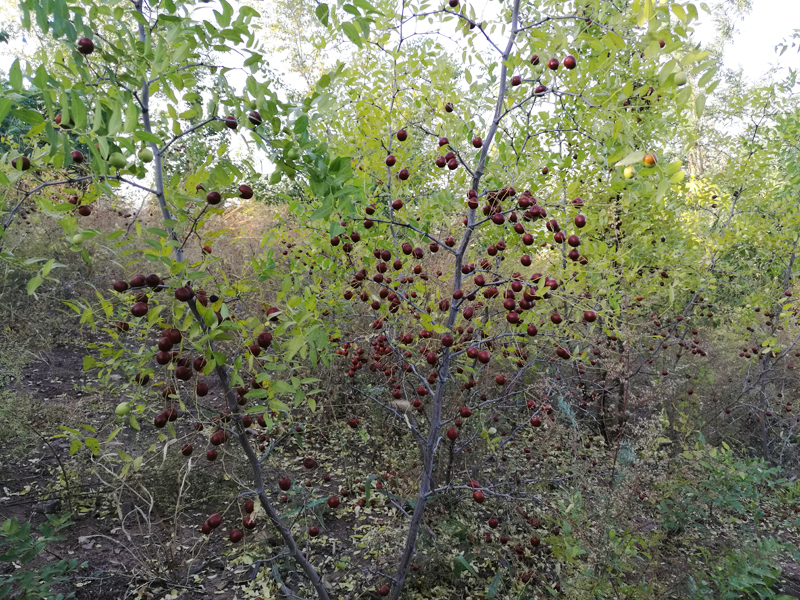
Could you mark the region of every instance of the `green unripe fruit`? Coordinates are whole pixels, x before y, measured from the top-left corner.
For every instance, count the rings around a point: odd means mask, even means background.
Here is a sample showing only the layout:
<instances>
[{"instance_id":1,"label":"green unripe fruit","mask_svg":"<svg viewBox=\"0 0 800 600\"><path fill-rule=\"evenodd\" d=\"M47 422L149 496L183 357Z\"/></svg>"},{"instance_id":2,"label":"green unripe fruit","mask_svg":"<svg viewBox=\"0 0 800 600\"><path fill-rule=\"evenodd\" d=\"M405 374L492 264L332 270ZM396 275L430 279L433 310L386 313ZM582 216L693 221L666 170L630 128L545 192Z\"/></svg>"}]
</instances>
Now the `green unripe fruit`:
<instances>
[{"instance_id":1,"label":"green unripe fruit","mask_svg":"<svg viewBox=\"0 0 800 600\"><path fill-rule=\"evenodd\" d=\"M215 121L217 120L210 122L210 126L214 131L218 132L222 131L225 127L225 125L224 121Z\"/></svg>"},{"instance_id":2,"label":"green unripe fruit","mask_svg":"<svg viewBox=\"0 0 800 600\"><path fill-rule=\"evenodd\" d=\"M687 82L687 76L685 72L677 72L674 77L674 81L677 86L682 86L686 84Z\"/></svg>"},{"instance_id":3,"label":"green unripe fruit","mask_svg":"<svg viewBox=\"0 0 800 600\"><path fill-rule=\"evenodd\" d=\"M154 155L152 151L148 148L143 148L138 152L138 156L141 161L145 163L151 163L154 159Z\"/></svg>"},{"instance_id":4,"label":"green unripe fruit","mask_svg":"<svg viewBox=\"0 0 800 600\"><path fill-rule=\"evenodd\" d=\"M297 148L293 147L288 150L286 154L288 160L293 160L295 161L299 159L301 155L300 150Z\"/></svg>"},{"instance_id":5,"label":"green unripe fruit","mask_svg":"<svg viewBox=\"0 0 800 600\"><path fill-rule=\"evenodd\" d=\"M130 403L126 402L121 402L123 403L118 404L115 410L116 416L123 417L129 414L131 409Z\"/></svg>"},{"instance_id":6,"label":"green unripe fruit","mask_svg":"<svg viewBox=\"0 0 800 600\"><path fill-rule=\"evenodd\" d=\"M76 246L80 246L84 241L84 236L81 234L77 234L73 236L71 240L72 244Z\"/></svg>"},{"instance_id":7,"label":"green unripe fruit","mask_svg":"<svg viewBox=\"0 0 800 600\"><path fill-rule=\"evenodd\" d=\"M114 167L119 168L123 168L127 165L127 161L125 157L119 152L114 152L109 158L109 163Z\"/></svg>"}]
</instances>

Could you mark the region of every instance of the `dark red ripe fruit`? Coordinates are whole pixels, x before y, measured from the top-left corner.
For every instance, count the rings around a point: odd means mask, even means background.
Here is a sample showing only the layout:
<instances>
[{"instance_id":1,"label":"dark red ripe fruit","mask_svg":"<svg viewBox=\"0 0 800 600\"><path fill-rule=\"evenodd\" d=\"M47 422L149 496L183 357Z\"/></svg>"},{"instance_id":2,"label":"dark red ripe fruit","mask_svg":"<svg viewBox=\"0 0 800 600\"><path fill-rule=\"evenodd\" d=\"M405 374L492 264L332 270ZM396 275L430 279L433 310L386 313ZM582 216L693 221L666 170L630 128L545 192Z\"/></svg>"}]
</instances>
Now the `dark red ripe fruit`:
<instances>
[{"instance_id":1,"label":"dark red ripe fruit","mask_svg":"<svg viewBox=\"0 0 800 600\"><path fill-rule=\"evenodd\" d=\"M222 519L221 514L215 513L208 518L207 522L212 529L215 529L221 525Z\"/></svg>"},{"instance_id":2,"label":"dark red ripe fruit","mask_svg":"<svg viewBox=\"0 0 800 600\"><path fill-rule=\"evenodd\" d=\"M547 66L549 69L554 71L558 69L559 65L559 61L555 58L552 58L548 61Z\"/></svg>"},{"instance_id":3,"label":"dark red ripe fruit","mask_svg":"<svg viewBox=\"0 0 800 600\"><path fill-rule=\"evenodd\" d=\"M530 266L532 261L530 256L526 254L520 258L521 265L526 266Z\"/></svg>"},{"instance_id":4,"label":"dark red ripe fruit","mask_svg":"<svg viewBox=\"0 0 800 600\"><path fill-rule=\"evenodd\" d=\"M148 313L148 307L146 303L142 302L138 302L133 305L131 312L135 317L141 317Z\"/></svg>"},{"instance_id":5,"label":"dark red ripe fruit","mask_svg":"<svg viewBox=\"0 0 800 600\"><path fill-rule=\"evenodd\" d=\"M79 207L77 212L82 216L87 216L91 215L91 209L88 205L84 205Z\"/></svg>"},{"instance_id":6,"label":"dark red ripe fruit","mask_svg":"<svg viewBox=\"0 0 800 600\"><path fill-rule=\"evenodd\" d=\"M212 462L215 461L218 455L215 449L209 449L206 454L206 456L207 460Z\"/></svg>"},{"instance_id":7,"label":"dark red ripe fruit","mask_svg":"<svg viewBox=\"0 0 800 600\"><path fill-rule=\"evenodd\" d=\"M229 535L229 540L234 543L238 543L243 539L244 535L243 531L237 528L232 530Z\"/></svg>"},{"instance_id":8,"label":"dark red ripe fruit","mask_svg":"<svg viewBox=\"0 0 800 600\"><path fill-rule=\"evenodd\" d=\"M454 337L450 334L446 334L442 336L442 338L441 342L443 346L448 347L452 346L454 342Z\"/></svg>"},{"instance_id":9,"label":"dark red ripe fruit","mask_svg":"<svg viewBox=\"0 0 800 600\"><path fill-rule=\"evenodd\" d=\"M399 142L400 141L405 141L407 138L407 134L406 130L402 129L397 132L396 136Z\"/></svg>"},{"instance_id":10,"label":"dark red ripe fruit","mask_svg":"<svg viewBox=\"0 0 800 600\"><path fill-rule=\"evenodd\" d=\"M531 64L535 66L536 65L540 64L540 60L538 56L539 55L533 55L530 59Z\"/></svg>"},{"instance_id":11,"label":"dark red ripe fruit","mask_svg":"<svg viewBox=\"0 0 800 600\"><path fill-rule=\"evenodd\" d=\"M538 331L537 327L535 325L531 324L527 326L527 333L529 336L533 336L537 335Z\"/></svg>"},{"instance_id":12,"label":"dark red ripe fruit","mask_svg":"<svg viewBox=\"0 0 800 600\"><path fill-rule=\"evenodd\" d=\"M256 527L256 521L254 517L250 515L246 515L243 519L243 526L247 529L252 529Z\"/></svg>"},{"instance_id":13,"label":"dark red ripe fruit","mask_svg":"<svg viewBox=\"0 0 800 600\"><path fill-rule=\"evenodd\" d=\"M313 526L308 529L309 536L312 537L316 537L319 535L320 531L318 527L317 526Z\"/></svg>"},{"instance_id":14,"label":"dark red ripe fruit","mask_svg":"<svg viewBox=\"0 0 800 600\"><path fill-rule=\"evenodd\" d=\"M448 169L450 170L454 170L458 167L458 163L457 159L453 158L451 158L447 163Z\"/></svg>"},{"instance_id":15,"label":"dark red ripe fruit","mask_svg":"<svg viewBox=\"0 0 800 600\"><path fill-rule=\"evenodd\" d=\"M562 321L562 317L557 313L553 313L550 318L550 319L552 323L557 325L561 323Z\"/></svg>"},{"instance_id":16,"label":"dark red ripe fruit","mask_svg":"<svg viewBox=\"0 0 800 600\"><path fill-rule=\"evenodd\" d=\"M398 174L398 178L403 181L407 180L409 177L409 173L408 169L402 169Z\"/></svg>"},{"instance_id":17,"label":"dark red ripe fruit","mask_svg":"<svg viewBox=\"0 0 800 600\"><path fill-rule=\"evenodd\" d=\"M449 428L447 432L447 436L449 440L453 441L457 439L458 435L458 430L455 428Z\"/></svg>"},{"instance_id":18,"label":"dark red ripe fruit","mask_svg":"<svg viewBox=\"0 0 800 600\"><path fill-rule=\"evenodd\" d=\"M518 86L522 83L522 79L520 75L516 75L512 77L511 82L512 86Z\"/></svg>"},{"instance_id":19,"label":"dark red ripe fruit","mask_svg":"<svg viewBox=\"0 0 800 600\"><path fill-rule=\"evenodd\" d=\"M460 414L462 418L467 418L471 416L472 412L470 408L468 407L462 407L460 410Z\"/></svg>"},{"instance_id":20,"label":"dark red ripe fruit","mask_svg":"<svg viewBox=\"0 0 800 600\"><path fill-rule=\"evenodd\" d=\"M390 593L390 589L388 585L382 585L379 589L379 594L382 596L386 596Z\"/></svg>"},{"instance_id":21,"label":"dark red ripe fruit","mask_svg":"<svg viewBox=\"0 0 800 600\"><path fill-rule=\"evenodd\" d=\"M473 492L473 500L478 503L483 503L485 499L483 492L479 490L477 490Z\"/></svg>"},{"instance_id":22,"label":"dark red ripe fruit","mask_svg":"<svg viewBox=\"0 0 800 600\"><path fill-rule=\"evenodd\" d=\"M477 358L482 364L488 364L488 361L489 363L491 357L490 353L486 350L481 350L483 351L479 351Z\"/></svg>"},{"instance_id":23,"label":"dark red ripe fruit","mask_svg":"<svg viewBox=\"0 0 800 600\"><path fill-rule=\"evenodd\" d=\"M453 112L454 106L452 103L446 103L445 108L446 112L450 113Z\"/></svg>"},{"instance_id":24,"label":"dark red ripe fruit","mask_svg":"<svg viewBox=\"0 0 800 600\"><path fill-rule=\"evenodd\" d=\"M196 392L197 396L202 397L206 396L208 393L208 385L204 382L198 382L196 386Z\"/></svg>"},{"instance_id":25,"label":"dark red ripe fruit","mask_svg":"<svg viewBox=\"0 0 800 600\"><path fill-rule=\"evenodd\" d=\"M333 509L337 508L340 504L340 502L339 498L335 496L332 496L328 498L327 503L329 507Z\"/></svg>"},{"instance_id":26,"label":"dark red ripe fruit","mask_svg":"<svg viewBox=\"0 0 800 600\"><path fill-rule=\"evenodd\" d=\"M448 161L446 160L444 156L440 156L436 158L435 163L438 168L443 168L447 165Z\"/></svg>"},{"instance_id":27,"label":"dark red ripe fruit","mask_svg":"<svg viewBox=\"0 0 800 600\"><path fill-rule=\"evenodd\" d=\"M307 469L312 469L316 467L317 465L316 460L310 457L306 457L303 461L303 466Z\"/></svg>"},{"instance_id":28,"label":"dark red ripe fruit","mask_svg":"<svg viewBox=\"0 0 800 600\"><path fill-rule=\"evenodd\" d=\"M472 145L476 148L481 148L483 144L482 142L482 138L480 137L474 137L472 141Z\"/></svg>"},{"instance_id":29,"label":"dark red ripe fruit","mask_svg":"<svg viewBox=\"0 0 800 600\"><path fill-rule=\"evenodd\" d=\"M212 531L212 529L208 523L209 522L206 522L202 524L201 530L204 535L209 535Z\"/></svg>"},{"instance_id":30,"label":"dark red ripe fruit","mask_svg":"<svg viewBox=\"0 0 800 600\"><path fill-rule=\"evenodd\" d=\"M181 451L183 455L188 457L189 456L193 453L193 446L190 444L184 444L182 447Z\"/></svg>"},{"instance_id":31,"label":"dark red ripe fruit","mask_svg":"<svg viewBox=\"0 0 800 600\"><path fill-rule=\"evenodd\" d=\"M220 193L215 191L207 193L206 199L207 203L211 205L216 205L220 203L222 199Z\"/></svg>"},{"instance_id":32,"label":"dark red ripe fruit","mask_svg":"<svg viewBox=\"0 0 800 600\"><path fill-rule=\"evenodd\" d=\"M77 205L79 200L78 196L73 194L68 197L68 202L74 205Z\"/></svg>"},{"instance_id":33,"label":"dark red ripe fruit","mask_svg":"<svg viewBox=\"0 0 800 600\"><path fill-rule=\"evenodd\" d=\"M72 119L69 120L69 123L62 123L62 115L60 112L54 119L55 124L59 126L62 129L71 129L74 124Z\"/></svg>"},{"instance_id":34,"label":"dark red ripe fruit","mask_svg":"<svg viewBox=\"0 0 800 600\"><path fill-rule=\"evenodd\" d=\"M257 343L261 348L266 348L270 346L273 338L272 332L262 332L257 339Z\"/></svg>"},{"instance_id":35,"label":"dark red ripe fruit","mask_svg":"<svg viewBox=\"0 0 800 600\"><path fill-rule=\"evenodd\" d=\"M255 508L255 504L253 500L247 500L244 504L244 508L245 512L249 514L253 512Z\"/></svg>"},{"instance_id":36,"label":"dark red ripe fruit","mask_svg":"<svg viewBox=\"0 0 800 600\"><path fill-rule=\"evenodd\" d=\"M194 292L190 288L186 287L182 287L175 290L174 295L176 299L182 302L186 302L192 298Z\"/></svg>"},{"instance_id":37,"label":"dark red ripe fruit","mask_svg":"<svg viewBox=\"0 0 800 600\"><path fill-rule=\"evenodd\" d=\"M229 129L234 130L237 128L238 124L236 119L233 115L229 115L225 120L225 124Z\"/></svg>"},{"instance_id":38,"label":"dark red ripe fruit","mask_svg":"<svg viewBox=\"0 0 800 600\"><path fill-rule=\"evenodd\" d=\"M533 536L535 537L531 537L530 542L533 547L537 547L540 545L540 541L537 537Z\"/></svg>"},{"instance_id":39,"label":"dark red ripe fruit","mask_svg":"<svg viewBox=\"0 0 800 600\"><path fill-rule=\"evenodd\" d=\"M492 217L492 222L498 225L502 225L505 221L505 216L501 213L495 213Z\"/></svg>"},{"instance_id":40,"label":"dark red ripe fruit","mask_svg":"<svg viewBox=\"0 0 800 600\"><path fill-rule=\"evenodd\" d=\"M247 185L241 184L238 189L240 193L240 197L244 199L250 199L253 197L254 193L251 187Z\"/></svg>"},{"instance_id":41,"label":"dark red ripe fruit","mask_svg":"<svg viewBox=\"0 0 800 600\"><path fill-rule=\"evenodd\" d=\"M86 37L81 37L77 42L77 46L78 52L84 55L90 55L94 50L94 44L91 39Z\"/></svg>"},{"instance_id":42,"label":"dark red ripe fruit","mask_svg":"<svg viewBox=\"0 0 800 600\"><path fill-rule=\"evenodd\" d=\"M576 68L577 64L577 62L574 56L570 55L564 59L563 64L566 69L571 70Z\"/></svg>"},{"instance_id":43,"label":"dark red ripe fruit","mask_svg":"<svg viewBox=\"0 0 800 600\"><path fill-rule=\"evenodd\" d=\"M542 422L539 416L535 416L531 418L530 423L533 427L540 427L542 423Z\"/></svg>"},{"instance_id":44,"label":"dark red ripe fruit","mask_svg":"<svg viewBox=\"0 0 800 600\"><path fill-rule=\"evenodd\" d=\"M586 224L586 219L585 215L581 214L579 214L574 218L574 222L575 226L579 228L583 228Z\"/></svg>"},{"instance_id":45,"label":"dark red ripe fruit","mask_svg":"<svg viewBox=\"0 0 800 600\"><path fill-rule=\"evenodd\" d=\"M291 487L291 480L288 478L282 478L279 482L279 488L284 491L288 491Z\"/></svg>"},{"instance_id":46,"label":"dark red ripe fruit","mask_svg":"<svg viewBox=\"0 0 800 600\"><path fill-rule=\"evenodd\" d=\"M259 112L258 111L254 111L249 114L248 118L251 123L252 124L256 126L260 125L263 121L261 116Z\"/></svg>"},{"instance_id":47,"label":"dark red ripe fruit","mask_svg":"<svg viewBox=\"0 0 800 600\"><path fill-rule=\"evenodd\" d=\"M391 155L388 155L385 160L385 164L389 167L391 167L395 165L396 164L396 160L395 156Z\"/></svg>"},{"instance_id":48,"label":"dark red ripe fruit","mask_svg":"<svg viewBox=\"0 0 800 600\"><path fill-rule=\"evenodd\" d=\"M493 517L489 519L488 523L489 527L493 529L498 527L499 523L498 519Z\"/></svg>"},{"instance_id":49,"label":"dark red ripe fruit","mask_svg":"<svg viewBox=\"0 0 800 600\"><path fill-rule=\"evenodd\" d=\"M145 284L145 280L144 276L140 274L135 274L130 280L130 287L136 288L137 287L143 287Z\"/></svg>"},{"instance_id":50,"label":"dark red ripe fruit","mask_svg":"<svg viewBox=\"0 0 800 600\"><path fill-rule=\"evenodd\" d=\"M79 164L83 163L84 159L84 157L83 153L77 150L73 150L72 152L71 150L71 156L72 160L75 164Z\"/></svg>"},{"instance_id":51,"label":"dark red ripe fruit","mask_svg":"<svg viewBox=\"0 0 800 600\"><path fill-rule=\"evenodd\" d=\"M559 347L556 351L556 354L561 358L565 360L569 359L571 356L570 352L567 349Z\"/></svg>"},{"instance_id":52,"label":"dark red ripe fruit","mask_svg":"<svg viewBox=\"0 0 800 600\"><path fill-rule=\"evenodd\" d=\"M176 378L183 381L188 381L192 376L192 372L190 368L184 366L180 366L176 368L175 373Z\"/></svg>"},{"instance_id":53,"label":"dark red ripe fruit","mask_svg":"<svg viewBox=\"0 0 800 600\"><path fill-rule=\"evenodd\" d=\"M567 241L568 245L574 248L576 248L581 245L580 244L580 240L578 236L574 234L573 234L568 237Z\"/></svg>"},{"instance_id":54,"label":"dark red ripe fruit","mask_svg":"<svg viewBox=\"0 0 800 600\"><path fill-rule=\"evenodd\" d=\"M596 321L597 316L595 312L590 310L584 312L584 321L591 323Z\"/></svg>"},{"instance_id":55,"label":"dark red ripe fruit","mask_svg":"<svg viewBox=\"0 0 800 600\"><path fill-rule=\"evenodd\" d=\"M393 209L395 210L399 210L403 208L403 203L401 199L395 199L391 204Z\"/></svg>"},{"instance_id":56,"label":"dark red ripe fruit","mask_svg":"<svg viewBox=\"0 0 800 600\"><path fill-rule=\"evenodd\" d=\"M659 40L659 47L663 49L666 45L666 44L665 40Z\"/></svg>"},{"instance_id":57,"label":"dark red ripe fruit","mask_svg":"<svg viewBox=\"0 0 800 600\"><path fill-rule=\"evenodd\" d=\"M129 287L128 283L124 281L115 281L113 285L114 290L117 292L121 293L126 291Z\"/></svg>"},{"instance_id":58,"label":"dark red ripe fruit","mask_svg":"<svg viewBox=\"0 0 800 600\"><path fill-rule=\"evenodd\" d=\"M156 428L162 428L166 425L168 420L168 416L164 413L157 415L154 419L154 424Z\"/></svg>"}]
</instances>

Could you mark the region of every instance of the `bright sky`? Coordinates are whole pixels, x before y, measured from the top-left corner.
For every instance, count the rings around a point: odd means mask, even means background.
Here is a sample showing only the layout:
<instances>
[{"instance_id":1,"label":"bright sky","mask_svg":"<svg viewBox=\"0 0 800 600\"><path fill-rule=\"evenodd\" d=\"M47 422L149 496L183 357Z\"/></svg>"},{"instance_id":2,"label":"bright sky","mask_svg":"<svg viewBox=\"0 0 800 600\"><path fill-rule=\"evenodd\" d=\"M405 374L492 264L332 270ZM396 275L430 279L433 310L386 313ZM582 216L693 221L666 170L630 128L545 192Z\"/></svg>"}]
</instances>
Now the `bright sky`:
<instances>
[{"instance_id":1,"label":"bright sky","mask_svg":"<svg viewBox=\"0 0 800 600\"><path fill-rule=\"evenodd\" d=\"M781 74L786 75L785 67L800 69L800 56L796 48L787 50L781 58L774 51L775 46L784 40L789 40L794 28L800 29L800 0L754 0L753 11L742 21L737 21L735 25L737 32L734 36L733 43L726 46L724 56L724 66L733 69L741 67L748 78L758 80L770 66L779 66L784 68ZM696 37L705 43L710 42L714 36L713 18L700 10L700 26L696 27Z\"/></svg>"},{"instance_id":2,"label":"bright sky","mask_svg":"<svg viewBox=\"0 0 800 600\"><path fill-rule=\"evenodd\" d=\"M788 40L794 28L800 28L800 0L754 0L754 10L742 21L736 23L737 31L733 43L726 46L724 58L725 66L731 68L742 67L749 79L758 80L770 66L778 65L800 69L800 55L796 49L790 49L779 59L773 48L784 39ZM705 43L710 42L714 35L713 19L701 10L700 15L700 24L696 26L696 39ZM2 52L0 59L0 70L7 72L14 58L13 54ZM8 2L1 2L0 18L7 19L12 16L14 10ZM13 53L19 50L18 40L13 40L11 49ZM279 63L273 66L280 67Z\"/></svg>"}]
</instances>

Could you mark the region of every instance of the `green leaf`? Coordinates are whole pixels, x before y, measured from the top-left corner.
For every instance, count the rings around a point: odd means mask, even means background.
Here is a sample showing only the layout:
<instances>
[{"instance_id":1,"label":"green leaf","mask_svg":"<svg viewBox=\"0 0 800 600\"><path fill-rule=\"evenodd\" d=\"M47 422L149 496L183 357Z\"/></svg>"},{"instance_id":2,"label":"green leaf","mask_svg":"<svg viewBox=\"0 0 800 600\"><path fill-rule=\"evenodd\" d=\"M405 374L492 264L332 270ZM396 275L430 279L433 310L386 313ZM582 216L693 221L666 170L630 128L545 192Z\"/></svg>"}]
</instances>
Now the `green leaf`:
<instances>
[{"instance_id":1,"label":"green leaf","mask_svg":"<svg viewBox=\"0 0 800 600\"><path fill-rule=\"evenodd\" d=\"M134 133L134 138L140 141L148 142L153 143L160 145L164 142L157 136L144 130L136 130Z\"/></svg>"},{"instance_id":2,"label":"green leaf","mask_svg":"<svg viewBox=\"0 0 800 600\"><path fill-rule=\"evenodd\" d=\"M325 3L321 3L316 6L315 12L316 16L321 23L326 26L328 25L329 15L329 6Z\"/></svg>"},{"instance_id":3,"label":"green leaf","mask_svg":"<svg viewBox=\"0 0 800 600\"><path fill-rule=\"evenodd\" d=\"M9 73L9 80L10 84L15 91L22 91L22 74L21 69L19 63L19 59L16 59L12 64Z\"/></svg>"},{"instance_id":4,"label":"green leaf","mask_svg":"<svg viewBox=\"0 0 800 600\"><path fill-rule=\"evenodd\" d=\"M306 340L303 335L293 337L291 341L287 345L287 351L285 356L285 360L287 361L291 360L300 349L306 344Z\"/></svg>"},{"instance_id":5,"label":"green leaf","mask_svg":"<svg viewBox=\"0 0 800 600\"><path fill-rule=\"evenodd\" d=\"M290 411L289 406L277 399L271 399L268 404L271 410L286 412Z\"/></svg>"},{"instance_id":6,"label":"green leaf","mask_svg":"<svg viewBox=\"0 0 800 600\"><path fill-rule=\"evenodd\" d=\"M485 596L486 599L489 600L495 596L498 590L500 582L504 574L503 569L497 573L493 579Z\"/></svg>"},{"instance_id":7,"label":"green leaf","mask_svg":"<svg viewBox=\"0 0 800 600\"><path fill-rule=\"evenodd\" d=\"M459 569L468 571L477 577L478 573L474 568L466 559L463 555L460 555L455 558L456 567L457 571Z\"/></svg>"},{"instance_id":8,"label":"green leaf","mask_svg":"<svg viewBox=\"0 0 800 600\"><path fill-rule=\"evenodd\" d=\"M308 124L308 119L307 115L302 115L295 121L294 125L293 130L295 134L299 134L303 133L307 130Z\"/></svg>"},{"instance_id":9,"label":"green leaf","mask_svg":"<svg viewBox=\"0 0 800 600\"><path fill-rule=\"evenodd\" d=\"M43 279L41 276L37 275L27 282L27 291L28 295L33 295L36 289L43 283Z\"/></svg>"},{"instance_id":10,"label":"green leaf","mask_svg":"<svg viewBox=\"0 0 800 600\"><path fill-rule=\"evenodd\" d=\"M11 108L11 101L3 97L0 101L0 124L5 119Z\"/></svg>"},{"instance_id":11,"label":"green leaf","mask_svg":"<svg viewBox=\"0 0 800 600\"><path fill-rule=\"evenodd\" d=\"M616 163L616 167L622 167L634 164L642 161L646 153L643 151L636 151L629 154L622 160Z\"/></svg>"},{"instance_id":12,"label":"green leaf","mask_svg":"<svg viewBox=\"0 0 800 600\"><path fill-rule=\"evenodd\" d=\"M21 120L30 125L35 126L40 124L44 122L44 117L38 112L33 110L25 109L12 109L11 113Z\"/></svg>"},{"instance_id":13,"label":"green leaf","mask_svg":"<svg viewBox=\"0 0 800 600\"><path fill-rule=\"evenodd\" d=\"M356 27L350 22L346 22L341 25L342 29L347 36L354 44L360 48L362 47L362 42L360 38L359 33Z\"/></svg>"},{"instance_id":14,"label":"green leaf","mask_svg":"<svg viewBox=\"0 0 800 600\"><path fill-rule=\"evenodd\" d=\"M697 117L699 118L702 116L706 102L706 96L703 94L699 94L695 101L695 112Z\"/></svg>"}]
</instances>

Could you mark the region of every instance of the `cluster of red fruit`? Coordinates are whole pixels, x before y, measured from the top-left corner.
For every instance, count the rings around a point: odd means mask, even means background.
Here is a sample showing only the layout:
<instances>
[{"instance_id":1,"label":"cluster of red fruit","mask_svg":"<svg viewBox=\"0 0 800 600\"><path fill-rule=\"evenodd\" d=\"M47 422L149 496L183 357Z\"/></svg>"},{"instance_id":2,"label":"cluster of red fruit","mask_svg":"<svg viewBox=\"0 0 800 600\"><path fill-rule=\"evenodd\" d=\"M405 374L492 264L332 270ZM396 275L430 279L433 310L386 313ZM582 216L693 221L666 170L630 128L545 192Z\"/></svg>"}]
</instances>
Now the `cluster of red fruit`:
<instances>
[{"instance_id":1,"label":"cluster of red fruit","mask_svg":"<svg viewBox=\"0 0 800 600\"><path fill-rule=\"evenodd\" d=\"M217 191L209 191L206 196L206 201L208 205L216 206L222 202L222 195ZM252 188L245 184L243 184L238 187L239 197L246 200L251 199L254 195ZM196 184L196 191L205 191L205 190L202 184ZM229 117L231 120L233 117Z\"/></svg>"}]
</instances>

